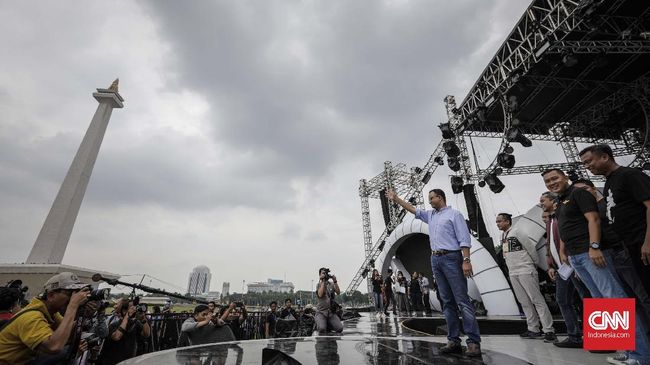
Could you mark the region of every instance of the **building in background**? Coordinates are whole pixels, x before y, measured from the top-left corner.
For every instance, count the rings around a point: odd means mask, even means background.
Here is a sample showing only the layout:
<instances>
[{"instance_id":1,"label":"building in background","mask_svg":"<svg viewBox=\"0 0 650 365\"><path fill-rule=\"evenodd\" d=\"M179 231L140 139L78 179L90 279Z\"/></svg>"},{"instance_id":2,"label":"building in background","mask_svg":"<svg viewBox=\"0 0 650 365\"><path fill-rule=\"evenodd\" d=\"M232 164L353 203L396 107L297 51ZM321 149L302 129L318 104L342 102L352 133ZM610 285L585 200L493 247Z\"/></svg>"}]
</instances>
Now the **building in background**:
<instances>
[{"instance_id":1,"label":"building in background","mask_svg":"<svg viewBox=\"0 0 650 365\"><path fill-rule=\"evenodd\" d=\"M294 290L294 284L290 282L284 282L283 280L275 279L268 279L267 282L255 282L247 284L248 292L251 293L275 292L286 293L292 293Z\"/></svg>"},{"instance_id":2,"label":"building in background","mask_svg":"<svg viewBox=\"0 0 650 365\"><path fill-rule=\"evenodd\" d=\"M187 292L191 295L206 293L210 291L210 286L211 274L208 266L201 265L194 268L192 272L189 276Z\"/></svg>"},{"instance_id":3,"label":"building in background","mask_svg":"<svg viewBox=\"0 0 650 365\"><path fill-rule=\"evenodd\" d=\"M223 282L222 289L222 294L223 296L227 296L231 293L229 291L230 285L230 283L228 282Z\"/></svg>"}]
</instances>

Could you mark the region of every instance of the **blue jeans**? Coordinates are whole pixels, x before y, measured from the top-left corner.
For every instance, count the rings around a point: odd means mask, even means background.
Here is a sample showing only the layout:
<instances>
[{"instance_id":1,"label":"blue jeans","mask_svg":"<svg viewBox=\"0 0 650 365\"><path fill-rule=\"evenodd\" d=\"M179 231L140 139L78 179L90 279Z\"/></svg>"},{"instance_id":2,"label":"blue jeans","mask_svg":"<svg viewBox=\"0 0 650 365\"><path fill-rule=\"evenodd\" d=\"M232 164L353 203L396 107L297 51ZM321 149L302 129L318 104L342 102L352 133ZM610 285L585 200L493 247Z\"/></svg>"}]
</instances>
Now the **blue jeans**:
<instances>
[{"instance_id":1,"label":"blue jeans","mask_svg":"<svg viewBox=\"0 0 650 365\"><path fill-rule=\"evenodd\" d=\"M373 296L375 304L375 310L379 312L383 312L383 302L381 293L373 292Z\"/></svg>"},{"instance_id":2,"label":"blue jeans","mask_svg":"<svg viewBox=\"0 0 650 365\"><path fill-rule=\"evenodd\" d=\"M569 256L569 261L586 286L590 291L593 298L624 298L628 297L623 288L615 271L614 261L610 250L604 250L603 253L607 263L606 267L602 268L597 267L588 256L588 252L576 255ZM635 359L643 363L650 363L650 344L646 335L646 329L644 323L637 312L635 322L635 351L630 352L630 358Z\"/></svg>"},{"instance_id":3,"label":"blue jeans","mask_svg":"<svg viewBox=\"0 0 650 365\"><path fill-rule=\"evenodd\" d=\"M573 277L565 280L558 274L555 281L556 287L556 300L566 324L568 336L570 341L578 342L582 342L582 332L578 321L578 317L574 305L574 301L575 287L572 281Z\"/></svg>"},{"instance_id":4,"label":"blue jeans","mask_svg":"<svg viewBox=\"0 0 650 365\"><path fill-rule=\"evenodd\" d=\"M432 255L431 260L432 270L438 285L443 311L448 329L448 340L460 344L460 330L459 309L460 308L464 332L468 336L467 343L480 343L480 337L478 324L475 314L475 309L469 298L467 284L467 280L464 275L462 268L462 253L458 251L439 256Z\"/></svg>"}]
</instances>

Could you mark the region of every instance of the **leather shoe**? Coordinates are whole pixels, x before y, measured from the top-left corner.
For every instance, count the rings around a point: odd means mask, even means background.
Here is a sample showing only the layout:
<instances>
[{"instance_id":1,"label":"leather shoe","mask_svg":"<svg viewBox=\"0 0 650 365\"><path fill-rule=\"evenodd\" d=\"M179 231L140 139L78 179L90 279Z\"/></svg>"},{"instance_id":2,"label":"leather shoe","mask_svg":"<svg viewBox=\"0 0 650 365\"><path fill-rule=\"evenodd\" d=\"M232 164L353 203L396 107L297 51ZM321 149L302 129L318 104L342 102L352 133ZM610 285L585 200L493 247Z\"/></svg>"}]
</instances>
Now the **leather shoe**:
<instances>
[{"instance_id":1,"label":"leather shoe","mask_svg":"<svg viewBox=\"0 0 650 365\"><path fill-rule=\"evenodd\" d=\"M466 356L471 357L481 357L481 351L480 344L476 343L468 343L467 345L467 349L465 353Z\"/></svg>"},{"instance_id":2,"label":"leather shoe","mask_svg":"<svg viewBox=\"0 0 650 365\"><path fill-rule=\"evenodd\" d=\"M448 341L448 343L444 346L439 349L439 353L444 354L462 354L462 348L460 344L453 341Z\"/></svg>"}]
</instances>

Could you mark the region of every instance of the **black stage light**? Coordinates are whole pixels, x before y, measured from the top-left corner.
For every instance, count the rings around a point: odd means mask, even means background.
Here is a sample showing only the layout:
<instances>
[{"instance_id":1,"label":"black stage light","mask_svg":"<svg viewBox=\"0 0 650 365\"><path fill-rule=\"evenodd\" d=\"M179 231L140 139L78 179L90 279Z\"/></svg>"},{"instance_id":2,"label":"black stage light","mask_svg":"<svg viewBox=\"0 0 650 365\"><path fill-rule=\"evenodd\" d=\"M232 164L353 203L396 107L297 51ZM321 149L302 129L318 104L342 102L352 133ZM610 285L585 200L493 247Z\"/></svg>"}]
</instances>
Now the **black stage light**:
<instances>
[{"instance_id":1,"label":"black stage light","mask_svg":"<svg viewBox=\"0 0 650 365\"><path fill-rule=\"evenodd\" d=\"M369 272L369 269L367 268L363 270L362 275L363 278L366 278Z\"/></svg>"},{"instance_id":2,"label":"black stage light","mask_svg":"<svg viewBox=\"0 0 650 365\"><path fill-rule=\"evenodd\" d=\"M428 171L423 177L421 181L425 184L427 184L429 181L432 175L431 171Z\"/></svg>"},{"instance_id":3,"label":"black stage light","mask_svg":"<svg viewBox=\"0 0 650 365\"><path fill-rule=\"evenodd\" d=\"M484 186L485 188L486 182L483 180L482 180L478 182L479 187L483 188Z\"/></svg>"},{"instance_id":4,"label":"black stage light","mask_svg":"<svg viewBox=\"0 0 650 365\"><path fill-rule=\"evenodd\" d=\"M373 268L375 267L375 260L373 259L372 258L369 262L369 266Z\"/></svg>"},{"instance_id":5,"label":"black stage light","mask_svg":"<svg viewBox=\"0 0 650 365\"><path fill-rule=\"evenodd\" d=\"M494 169L494 174L497 175L497 176L502 174L503 173L503 169L500 167L498 167Z\"/></svg>"},{"instance_id":6,"label":"black stage light","mask_svg":"<svg viewBox=\"0 0 650 365\"><path fill-rule=\"evenodd\" d=\"M385 241L386 240L382 241L379 245L377 249L379 250L377 251L381 251L379 252L383 251L383 250L385 246Z\"/></svg>"},{"instance_id":7,"label":"black stage light","mask_svg":"<svg viewBox=\"0 0 650 365\"><path fill-rule=\"evenodd\" d=\"M458 159L454 157L448 157L448 158L447 162L450 169L455 172L460 171L461 167L460 163Z\"/></svg>"},{"instance_id":8,"label":"black stage light","mask_svg":"<svg viewBox=\"0 0 650 365\"><path fill-rule=\"evenodd\" d=\"M444 161L442 157L438 156L434 158L434 162L439 165L444 165Z\"/></svg>"},{"instance_id":9,"label":"black stage light","mask_svg":"<svg viewBox=\"0 0 650 365\"><path fill-rule=\"evenodd\" d=\"M504 147L504 152L508 154L512 154L514 152L514 148L512 146L508 145L506 145L505 149Z\"/></svg>"},{"instance_id":10,"label":"black stage light","mask_svg":"<svg viewBox=\"0 0 650 365\"><path fill-rule=\"evenodd\" d=\"M567 67L571 67L575 66L578 62L578 59L572 54L565 54L562 59L562 63Z\"/></svg>"},{"instance_id":11,"label":"black stage light","mask_svg":"<svg viewBox=\"0 0 650 365\"><path fill-rule=\"evenodd\" d=\"M493 174L487 174L484 179L487 184L492 192L496 193L500 193L505 187L505 186L497 176Z\"/></svg>"},{"instance_id":12,"label":"black stage light","mask_svg":"<svg viewBox=\"0 0 650 365\"><path fill-rule=\"evenodd\" d=\"M501 166L507 169L511 169L515 164L515 156L511 154L505 153L499 153L497 157L497 163Z\"/></svg>"},{"instance_id":13,"label":"black stage light","mask_svg":"<svg viewBox=\"0 0 650 365\"><path fill-rule=\"evenodd\" d=\"M459 194L463 192L463 178L460 176L452 176L451 178L451 182L452 192L455 194Z\"/></svg>"},{"instance_id":14,"label":"black stage light","mask_svg":"<svg viewBox=\"0 0 650 365\"><path fill-rule=\"evenodd\" d=\"M416 167L415 166L414 171L416 174L420 174L422 172L422 168L418 167Z\"/></svg>"},{"instance_id":15,"label":"black stage light","mask_svg":"<svg viewBox=\"0 0 650 365\"><path fill-rule=\"evenodd\" d=\"M450 140L451 141L446 141L443 143L443 147L445 151L446 154L451 157L456 157L460 155L460 150L458 146L457 146L455 142Z\"/></svg>"},{"instance_id":16,"label":"black stage light","mask_svg":"<svg viewBox=\"0 0 650 365\"><path fill-rule=\"evenodd\" d=\"M510 142L517 142L521 144L522 146L526 147L530 147L532 146L532 142L526 137L524 135L518 128L512 127L506 132L506 139Z\"/></svg>"},{"instance_id":17,"label":"black stage light","mask_svg":"<svg viewBox=\"0 0 650 365\"><path fill-rule=\"evenodd\" d=\"M650 162L645 162L642 166L642 170L650 170Z\"/></svg>"},{"instance_id":18,"label":"black stage light","mask_svg":"<svg viewBox=\"0 0 650 365\"><path fill-rule=\"evenodd\" d=\"M476 115L480 122L487 122L487 107L482 102L477 108L477 110Z\"/></svg>"},{"instance_id":19,"label":"black stage light","mask_svg":"<svg viewBox=\"0 0 650 365\"><path fill-rule=\"evenodd\" d=\"M443 123L445 124L440 124L439 127L442 133L443 139L451 139L455 137L455 135L449 123Z\"/></svg>"}]
</instances>

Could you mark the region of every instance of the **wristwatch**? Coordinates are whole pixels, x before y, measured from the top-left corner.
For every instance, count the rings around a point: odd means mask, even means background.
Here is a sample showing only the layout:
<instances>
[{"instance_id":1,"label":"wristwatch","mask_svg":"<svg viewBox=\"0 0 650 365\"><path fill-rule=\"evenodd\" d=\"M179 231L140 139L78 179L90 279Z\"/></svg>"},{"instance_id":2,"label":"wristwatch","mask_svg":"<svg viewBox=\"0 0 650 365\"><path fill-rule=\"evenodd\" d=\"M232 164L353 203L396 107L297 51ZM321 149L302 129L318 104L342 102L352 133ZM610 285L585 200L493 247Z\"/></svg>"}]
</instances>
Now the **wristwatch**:
<instances>
[{"instance_id":1,"label":"wristwatch","mask_svg":"<svg viewBox=\"0 0 650 365\"><path fill-rule=\"evenodd\" d=\"M595 249L600 249L600 244L596 242L591 242L589 245L590 248Z\"/></svg>"},{"instance_id":2,"label":"wristwatch","mask_svg":"<svg viewBox=\"0 0 650 365\"><path fill-rule=\"evenodd\" d=\"M464 262L471 263L471 261L470 257L464 257L463 260Z\"/></svg>"}]
</instances>

